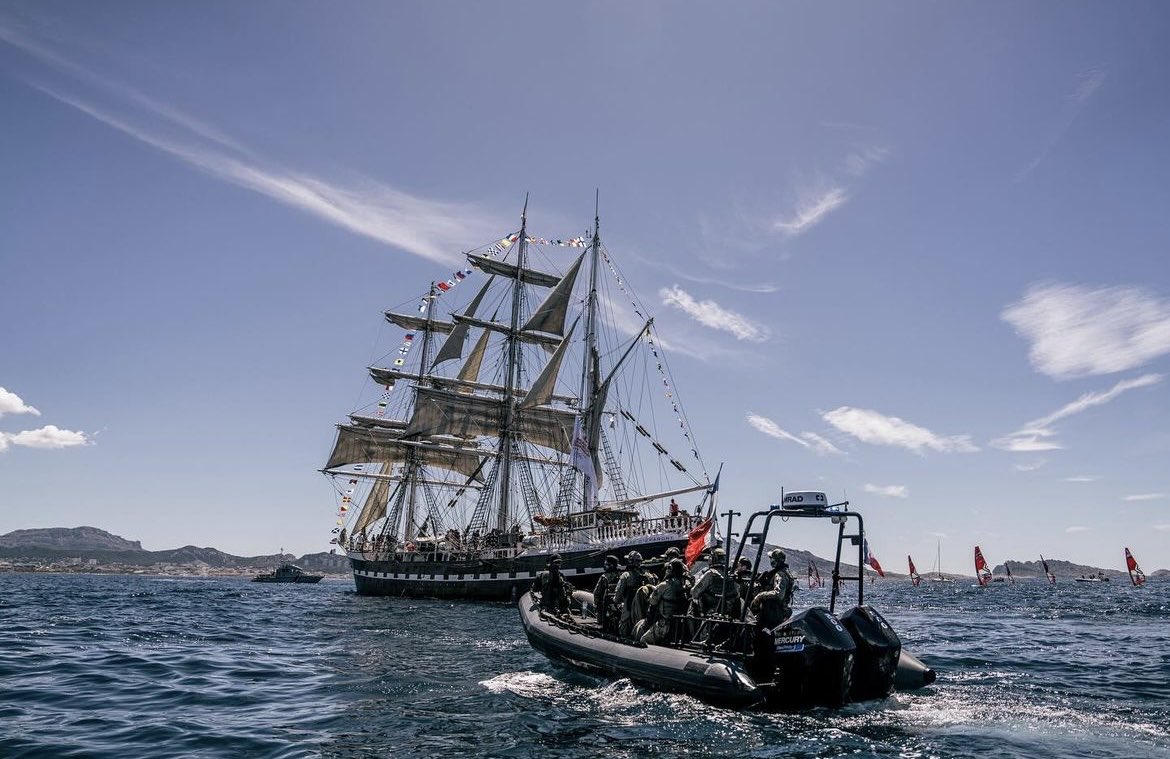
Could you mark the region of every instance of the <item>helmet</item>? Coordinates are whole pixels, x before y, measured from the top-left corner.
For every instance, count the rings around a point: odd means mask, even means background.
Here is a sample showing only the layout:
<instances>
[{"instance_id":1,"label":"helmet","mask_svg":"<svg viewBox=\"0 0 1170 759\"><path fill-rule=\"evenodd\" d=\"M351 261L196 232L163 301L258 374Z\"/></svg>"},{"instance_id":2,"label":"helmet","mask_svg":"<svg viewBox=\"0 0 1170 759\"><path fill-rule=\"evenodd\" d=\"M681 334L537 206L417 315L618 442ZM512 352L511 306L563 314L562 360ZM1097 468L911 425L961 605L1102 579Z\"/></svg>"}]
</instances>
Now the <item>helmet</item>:
<instances>
[{"instance_id":1,"label":"helmet","mask_svg":"<svg viewBox=\"0 0 1170 759\"><path fill-rule=\"evenodd\" d=\"M720 548L716 548L711 551L711 558L713 562L722 562L726 556L724 549Z\"/></svg>"},{"instance_id":2,"label":"helmet","mask_svg":"<svg viewBox=\"0 0 1170 759\"><path fill-rule=\"evenodd\" d=\"M774 549L770 554L771 562L775 565L784 565L787 563L786 559L786 555L784 551L780 549Z\"/></svg>"},{"instance_id":3,"label":"helmet","mask_svg":"<svg viewBox=\"0 0 1170 759\"><path fill-rule=\"evenodd\" d=\"M664 553L664 557L668 560L674 558L680 558L682 554L680 550L676 546L668 547Z\"/></svg>"},{"instance_id":4,"label":"helmet","mask_svg":"<svg viewBox=\"0 0 1170 759\"><path fill-rule=\"evenodd\" d=\"M619 561L617 557L613 555L607 555L604 560L604 565L607 567L618 567Z\"/></svg>"},{"instance_id":5,"label":"helmet","mask_svg":"<svg viewBox=\"0 0 1170 759\"><path fill-rule=\"evenodd\" d=\"M625 560L627 564L639 565L642 560L642 556L638 551L632 550L626 555Z\"/></svg>"},{"instance_id":6,"label":"helmet","mask_svg":"<svg viewBox=\"0 0 1170 759\"><path fill-rule=\"evenodd\" d=\"M749 570L752 565L752 561L745 556L740 558L737 562L737 566L746 566Z\"/></svg>"},{"instance_id":7,"label":"helmet","mask_svg":"<svg viewBox=\"0 0 1170 759\"><path fill-rule=\"evenodd\" d=\"M671 576L681 577L685 570L685 566L682 560L678 558L675 558L670 561L668 565L668 569Z\"/></svg>"},{"instance_id":8,"label":"helmet","mask_svg":"<svg viewBox=\"0 0 1170 759\"><path fill-rule=\"evenodd\" d=\"M550 555L548 559L548 565L551 566L554 564L559 564L562 562L562 558L559 554L555 553Z\"/></svg>"}]
</instances>

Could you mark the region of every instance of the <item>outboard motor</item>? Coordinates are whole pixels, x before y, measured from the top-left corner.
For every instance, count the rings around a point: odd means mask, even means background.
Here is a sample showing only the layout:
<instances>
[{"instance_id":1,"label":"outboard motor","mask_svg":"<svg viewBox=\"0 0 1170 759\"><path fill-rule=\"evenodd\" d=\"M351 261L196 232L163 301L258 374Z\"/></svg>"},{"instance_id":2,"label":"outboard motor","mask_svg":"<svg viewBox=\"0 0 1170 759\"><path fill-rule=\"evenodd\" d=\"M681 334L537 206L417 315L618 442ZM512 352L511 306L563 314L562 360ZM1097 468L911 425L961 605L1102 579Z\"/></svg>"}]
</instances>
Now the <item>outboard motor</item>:
<instances>
[{"instance_id":1,"label":"outboard motor","mask_svg":"<svg viewBox=\"0 0 1170 759\"><path fill-rule=\"evenodd\" d=\"M797 614L772 632L771 662L773 666L775 687L769 700L776 705L797 708L819 705L837 707L845 703L849 694L856 646L852 638L839 621L823 608L811 608Z\"/></svg>"},{"instance_id":2,"label":"outboard motor","mask_svg":"<svg viewBox=\"0 0 1170 759\"><path fill-rule=\"evenodd\" d=\"M882 616L869 605L852 608L841 616L841 622L848 631L857 647L849 699L855 701L884 698L893 691L902 644L898 636Z\"/></svg>"}]
</instances>

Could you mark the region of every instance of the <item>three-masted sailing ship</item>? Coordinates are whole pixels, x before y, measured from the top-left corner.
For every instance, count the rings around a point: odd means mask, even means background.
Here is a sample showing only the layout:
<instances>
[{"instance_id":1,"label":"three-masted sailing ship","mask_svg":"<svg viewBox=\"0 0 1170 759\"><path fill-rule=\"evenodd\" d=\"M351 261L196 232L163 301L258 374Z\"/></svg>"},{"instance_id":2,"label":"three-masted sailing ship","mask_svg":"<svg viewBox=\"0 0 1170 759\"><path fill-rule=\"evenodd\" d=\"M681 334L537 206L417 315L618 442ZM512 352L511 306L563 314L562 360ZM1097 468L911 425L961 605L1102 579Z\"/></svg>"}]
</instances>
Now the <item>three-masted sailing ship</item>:
<instances>
[{"instance_id":1,"label":"three-masted sailing ship","mask_svg":"<svg viewBox=\"0 0 1170 759\"><path fill-rule=\"evenodd\" d=\"M335 541L348 553L358 594L504 600L524 592L555 552L562 558L561 572L576 586L592 588L609 553L622 558L633 548L649 559L672 547L686 549L689 535L710 528L718 479L711 484L652 323L602 242L596 214L591 236L552 241L529 234L526 202L519 231L464 253L471 267L429 286L416 301L416 312L385 311L385 319L406 332L389 365L369 366L370 389L379 395L338 425L336 442L323 471L333 481L339 505ZM466 304L450 308L478 277L484 280Z\"/></svg>"}]
</instances>

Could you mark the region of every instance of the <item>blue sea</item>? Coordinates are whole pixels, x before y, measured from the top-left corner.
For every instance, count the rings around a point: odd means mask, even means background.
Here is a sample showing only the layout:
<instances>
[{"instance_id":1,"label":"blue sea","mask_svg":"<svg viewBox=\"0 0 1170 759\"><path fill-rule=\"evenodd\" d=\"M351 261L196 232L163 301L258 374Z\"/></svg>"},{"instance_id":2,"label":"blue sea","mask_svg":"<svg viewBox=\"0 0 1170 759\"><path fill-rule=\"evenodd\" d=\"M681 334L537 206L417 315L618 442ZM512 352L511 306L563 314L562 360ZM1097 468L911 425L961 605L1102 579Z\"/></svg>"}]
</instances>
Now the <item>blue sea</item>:
<instances>
[{"instance_id":1,"label":"blue sea","mask_svg":"<svg viewBox=\"0 0 1170 759\"><path fill-rule=\"evenodd\" d=\"M653 692L630 682L602 680L550 662L527 645L514 606L357 597L350 581L327 580L317 585L260 585L237 579L0 573L0 757L607 757L682 756L721 757L1170 757L1170 582L1134 589L1126 583L1045 585L1035 581L978 590L965 583L922 585L883 581L867 588L867 597L897 629L905 645L940 673L936 686L849 708L785 714L730 711L680 695ZM827 591L802 591L797 604L827 604Z\"/></svg>"}]
</instances>

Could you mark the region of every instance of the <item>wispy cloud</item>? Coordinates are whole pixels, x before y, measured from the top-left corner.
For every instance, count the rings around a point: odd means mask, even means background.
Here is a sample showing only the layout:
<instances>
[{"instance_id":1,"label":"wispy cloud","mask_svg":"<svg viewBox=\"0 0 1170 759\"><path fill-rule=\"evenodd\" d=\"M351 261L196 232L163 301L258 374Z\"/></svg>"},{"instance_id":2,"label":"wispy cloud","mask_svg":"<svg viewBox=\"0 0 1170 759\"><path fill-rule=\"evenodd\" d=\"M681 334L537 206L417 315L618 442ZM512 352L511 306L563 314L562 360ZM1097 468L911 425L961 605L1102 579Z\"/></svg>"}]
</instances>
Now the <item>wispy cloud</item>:
<instances>
[{"instance_id":1,"label":"wispy cloud","mask_svg":"<svg viewBox=\"0 0 1170 759\"><path fill-rule=\"evenodd\" d=\"M0 418L7 414L30 414L40 416L40 411L24 402L18 395L0 386Z\"/></svg>"},{"instance_id":2,"label":"wispy cloud","mask_svg":"<svg viewBox=\"0 0 1170 759\"><path fill-rule=\"evenodd\" d=\"M834 427L867 443L902 447L917 452L927 449L943 452L973 452L979 450L967 435L943 436L895 416L887 416L876 411L843 406L822 414L823 418Z\"/></svg>"},{"instance_id":3,"label":"wispy cloud","mask_svg":"<svg viewBox=\"0 0 1170 759\"><path fill-rule=\"evenodd\" d=\"M908 497L908 488L904 485L879 485L866 483L863 487L864 492L889 497L905 498Z\"/></svg>"},{"instance_id":4,"label":"wispy cloud","mask_svg":"<svg viewBox=\"0 0 1170 759\"><path fill-rule=\"evenodd\" d=\"M885 161L890 153L888 148L877 146L870 146L854 151L847 155L844 161L844 170L847 174L857 177L863 176L874 166Z\"/></svg>"},{"instance_id":5,"label":"wispy cloud","mask_svg":"<svg viewBox=\"0 0 1170 759\"><path fill-rule=\"evenodd\" d=\"M672 287L659 289L659 295L663 304L677 308L705 326L730 333L740 340L759 342L766 341L770 335L770 331L764 326L721 306L712 300L698 301L692 296L676 284Z\"/></svg>"},{"instance_id":6,"label":"wispy cloud","mask_svg":"<svg viewBox=\"0 0 1170 759\"><path fill-rule=\"evenodd\" d=\"M1170 352L1170 302L1141 287L1091 287L1069 284L1034 285L1020 301L1007 307L1001 315L1030 344L1029 357L1034 368L1056 379L1115 373L1135 368Z\"/></svg>"},{"instance_id":7,"label":"wispy cloud","mask_svg":"<svg viewBox=\"0 0 1170 759\"><path fill-rule=\"evenodd\" d=\"M1077 533L1084 532L1088 531L1088 527L1082 526L1076 525L1078 526L1070 526L1066 528L1065 533Z\"/></svg>"},{"instance_id":8,"label":"wispy cloud","mask_svg":"<svg viewBox=\"0 0 1170 759\"><path fill-rule=\"evenodd\" d=\"M94 96L101 94L109 102L100 104L92 97L80 97L44 83L29 83L45 94L146 145L156 149L212 177L255 192L354 233L393 246L414 255L445 264L456 263L470 242L494 238L507 223L475 204L427 199L369 178L353 175L347 180L328 178L261 160L221 130L123 84L92 73L51 49L0 25L0 38L88 88Z\"/></svg>"},{"instance_id":9,"label":"wispy cloud","mask_svg":"<svg viewBox=\"0 0 1170 759\"><path fill-rule=\"evenodd\" d=\"M1065 96L1057 122L1038 154L1015 175L1014 180L1020 182L1026 179L1045 159L1066 133L1089 100L1105 81L1105 73L1098 69L1091 69L1079 74L1072 90Z\"/></svg>"},{"instance_id":10,"label":"wispy cloud","mask_svg":"<svg viewBox=\"0 0 1170 759\"><path fill-rule=\"evenodd\" d=\"M1078 476L1073 476L1065 478L1065 482L1080 483L1093 482L1101 479L1100 476L1094 475L1080 475Z\"/></svg>"},{"instance_id":11,"label":"wispy cloud","mask_svg":"<svg viewBox=\"0 0 1170 759\"><path fill-rule=\"evenodd\" d=\"M1032 452L1040 450L1054 450L1064 448L1062 444L1055 440L1056 433L1052 426L1055 422L1086 410L1109 402L1127 391L1160 383L1164 376L1157 374L1147 374L1131 380L1122 380L1106 391L1086 393L1048 415L1028 423L1019 430L992 441L992 447L1015 452Z\"/></svg>"},{"instance_id":12,"label":"wispy cloud","mask_svg":"<svg viewBox=\"0 0 1170 759\"><path fill-rule=\"evenodd\" d=\"M1047 463L1047 459L1039 459L1029 462L1020 462L1015 464L1014 467L1017 471L1025 472L1037 470L1041 468Z\"/></svg>"},{"instance_id":13,"label":"wispy cloud","mask_svg":"<svg viewBox=\"0 0 1170 759\"><path fill-rule=\"evenodd\" d=\"M820 454L841 454L840 450L829 441L821 436L811 432L802 432L798 436L783 429L772 420L757 414L750 412L745 417L752 427L765 434L777 439L789 441Z\"/></svg>"},{"instance_id":14,"label":"wispy cloud","mask_svg":"<svg viewBox=\"0 0 1170 759\"><path fill-rule=\"evenodd\" d=\"M1154 493L1148 493L1127 495L1123 497L1123 500L1129 502L1134 502L1158 500L1162 500L1168 497L1168 493L1156 492Z\"/></svg>"},{"instance_id":15,"label":"wispy cloud","mask_svg":"<svg viewBox=\"0 0 1170 759\"><path fill-rule=\"evenodd\" d=\"M1153 525L1153 529L1159 531L1170 531L1170 524L1157 524Z\"/></svg>"},{"instance_id":16,"label":"wispy cloud","mask_svg":"<svg viewBox=\"0 0 1170 759\"><path fill-rule=\"evenodd\" d=\"M827 188L811 190L806 189L799 192L800 198L792 214L776 220L772 226L773 231L778 232L787 237L799 236L819 223L832 212L846 203L849 196L845 189L839 186L832 186Z\"/></svg>"},{"instance_id":17,"label":"wispy cloud","mask_svg":"<svg viewBox=\"0 0 1170 759\"><path fill-rule=\"evenodd\" d=\"M53 425L47 425L42 428L14 433L6 433L0 432L0 451L4 451L11 445L15 445L40 449L58 449L91 444L91 440L87 433L60 429Z\"/></svg>"}]
</instances>

